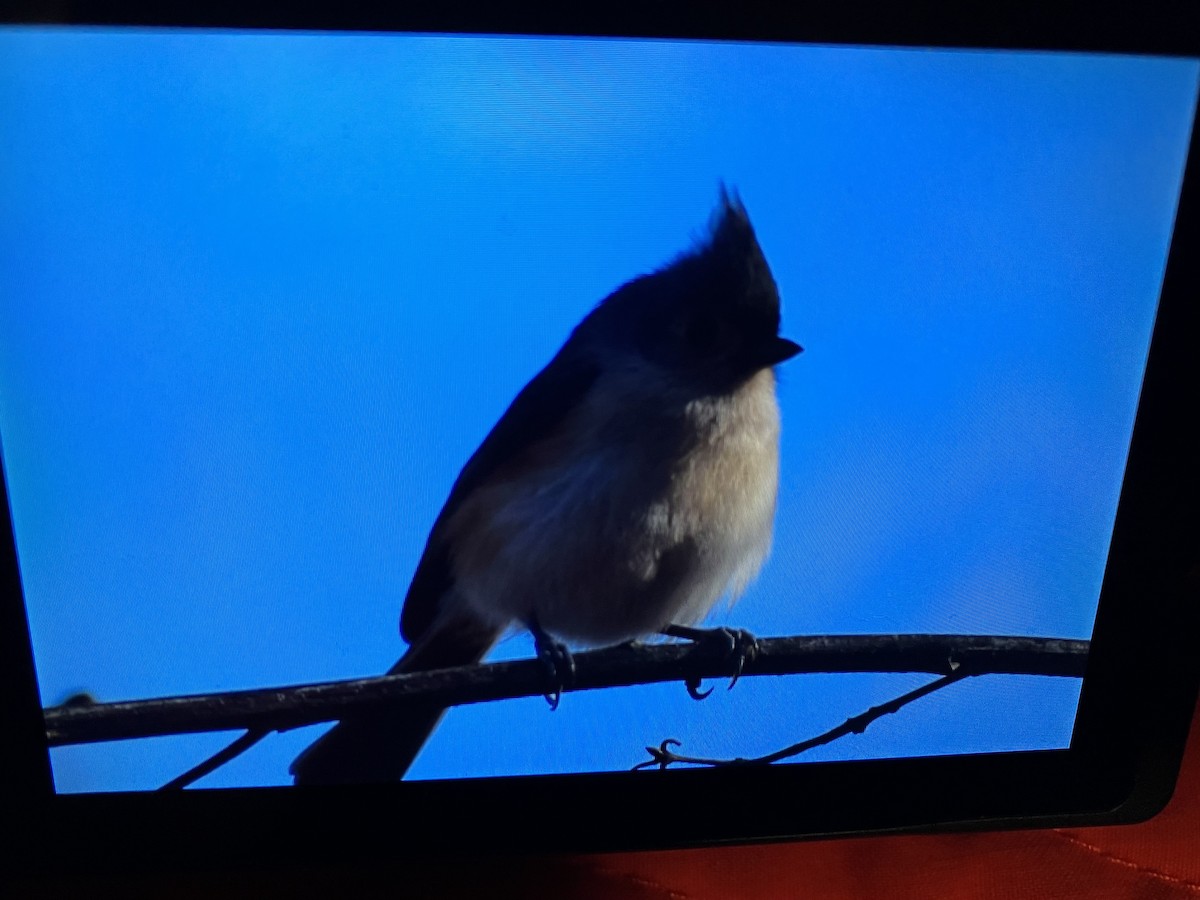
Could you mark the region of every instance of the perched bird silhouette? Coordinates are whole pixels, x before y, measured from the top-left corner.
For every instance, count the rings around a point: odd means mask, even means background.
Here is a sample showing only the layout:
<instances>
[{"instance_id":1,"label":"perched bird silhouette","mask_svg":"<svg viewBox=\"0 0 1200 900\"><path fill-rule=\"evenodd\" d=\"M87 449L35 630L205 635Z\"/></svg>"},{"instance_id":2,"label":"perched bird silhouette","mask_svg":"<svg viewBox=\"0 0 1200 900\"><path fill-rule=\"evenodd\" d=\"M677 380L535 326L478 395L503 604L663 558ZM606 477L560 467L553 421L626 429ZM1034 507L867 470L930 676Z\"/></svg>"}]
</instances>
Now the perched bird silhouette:
<instances>
[{"instance_id":1,"label":"perched bird silhouette","mask_svg":"<svg viewBox=\"0 0 1200 900\"><path fill-rule=\"evenodd\" d=\"M802 351L798 344L779 336L780 302L777 287L742 202L723 188L707 234L697 245L660 270L630 280L604 299L581 321L552 360L524 387L463 468L433 526L404 602L399 627L410 648L389 672L407 673L476 663L513 627L532 630L540 655L554 667L570 664L565 645L602 647L662 633L695 638L694 628L723 597L735 598L758 572L769 552L777 494L780 420L773 367ZM347 717L298 756L290 769L299 785L401 780L445 710L432 708Z\"/></svg>"}]
</instances>

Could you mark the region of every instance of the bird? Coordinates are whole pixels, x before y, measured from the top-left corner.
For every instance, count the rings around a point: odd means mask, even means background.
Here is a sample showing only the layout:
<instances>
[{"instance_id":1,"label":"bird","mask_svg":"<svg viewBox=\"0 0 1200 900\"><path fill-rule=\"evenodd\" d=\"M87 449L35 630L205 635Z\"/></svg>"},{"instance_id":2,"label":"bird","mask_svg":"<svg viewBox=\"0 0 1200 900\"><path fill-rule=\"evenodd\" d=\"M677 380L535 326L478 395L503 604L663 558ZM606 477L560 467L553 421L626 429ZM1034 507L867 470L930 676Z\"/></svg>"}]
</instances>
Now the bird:
<instances>
[{"instance_id":1,"label":"bird","mask_svg":"<svg viewBox=\"0 0 1200 900\"><path fill-rule=\"evenodd\" d=\"M409 673L478 663L506 633L528 629L540 655L563 679L571 664L569 647L606 647L665 634L695 639L705 631L695 627L724 599L732 603L756 576L770 553L778 489L780 422L774 367L803 351L799 344L780 336L781 306L777 285L740 196L722 185L706 230L694 244L664 266L621 284L582 319L547 365L521 390L463 467L432 527L401 608L400 631L409 648L388 673ZM348 716L299 754L289 769L297 786L401 781L446 710L432 707Z\"/></svg>"}]
</instances>

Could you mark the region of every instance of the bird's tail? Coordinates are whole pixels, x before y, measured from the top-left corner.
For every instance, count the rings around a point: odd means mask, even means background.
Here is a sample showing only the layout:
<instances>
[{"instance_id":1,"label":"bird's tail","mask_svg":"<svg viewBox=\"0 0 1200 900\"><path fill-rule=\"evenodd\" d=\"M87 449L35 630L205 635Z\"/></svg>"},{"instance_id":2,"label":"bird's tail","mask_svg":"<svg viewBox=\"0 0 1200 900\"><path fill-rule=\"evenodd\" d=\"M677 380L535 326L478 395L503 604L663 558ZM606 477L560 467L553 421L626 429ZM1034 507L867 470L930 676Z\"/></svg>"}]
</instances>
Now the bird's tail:
<instances>
[{"instance_id":1,"label":"bird's tail","mask_svg":"<svg viewBox=\"0 0 1200 900\"><path fill-rule=\"evenodd\" d=\"M296 785L324 785L392 782L401 780L439 722L445 711L440 705L426 708L410 708L398 713L380 712L345 719L304 750L293 762L289 770ZM482 623L461 621L435 629L414 644L404 656L389 670L388 674L410 673L472 664L480 661L500 637L500 630Z\"/></svg>"}]
</instances>

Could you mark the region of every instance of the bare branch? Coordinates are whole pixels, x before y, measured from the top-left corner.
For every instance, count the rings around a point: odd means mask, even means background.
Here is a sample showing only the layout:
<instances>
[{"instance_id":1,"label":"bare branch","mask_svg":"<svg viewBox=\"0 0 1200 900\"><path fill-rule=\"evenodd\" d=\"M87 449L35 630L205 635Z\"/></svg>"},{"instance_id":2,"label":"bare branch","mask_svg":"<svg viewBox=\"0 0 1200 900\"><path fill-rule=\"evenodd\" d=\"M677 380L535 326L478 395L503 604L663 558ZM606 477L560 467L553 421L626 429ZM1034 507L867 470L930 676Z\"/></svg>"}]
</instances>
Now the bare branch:
<instances>
[{"instance_id":1,"label":"bare branch","mask_svg":"<svg viewBox=\"0 0 1200 900\"><path fill-rule=\"evenodd\" d=\"M45 710L48 743L53 746L164 735L232 730L268 731L288 729L374 710L412 706L450 706L544 694L548 688L545 667L537 660L517 660L424 672L309 685L146 700L56 707ZM1086 641L1044 638L956 635L848 635L760 639L754 659L746 661L741 677L810 673L907 672L982 674L988 673L1083 677L1089 645ZM571 690L590 690L641 684L730 677L729 657L703 645L664 643L649 645L629 645L574 654L576 670Z\"/></svg>"},{"instance_id":2,"label":"bare branch","mask_svg":"<svg viewBox=\"0 0 1200 900\"><path fill-rule=\"evenodd\" d=\"M852 733L862 734L871 723L885 715L892 714L907 705L976 673L967 673L960 668L954 672L850 718L840 725L812 738L760 757L724 759L684 756L669 748L683 746L677 739L665 739L657 748L646 747L652 759L633 766L635 770L653 767L664 769L675 763L717 767L741 765L766 765L799 755L814 748L831 742Z\"/></svg>"},{"instance_id":3,"label":"bare branch","mask_svg":"<svg viewBox=\"0 0 1200 900\"><path fill-rule=\"evenodd\" d=\"M179 790L191 784L245 752L272 732L267 730L248 731L223 749L169 782L157 790L161 791Z\"/></svg>"}]
</instances>

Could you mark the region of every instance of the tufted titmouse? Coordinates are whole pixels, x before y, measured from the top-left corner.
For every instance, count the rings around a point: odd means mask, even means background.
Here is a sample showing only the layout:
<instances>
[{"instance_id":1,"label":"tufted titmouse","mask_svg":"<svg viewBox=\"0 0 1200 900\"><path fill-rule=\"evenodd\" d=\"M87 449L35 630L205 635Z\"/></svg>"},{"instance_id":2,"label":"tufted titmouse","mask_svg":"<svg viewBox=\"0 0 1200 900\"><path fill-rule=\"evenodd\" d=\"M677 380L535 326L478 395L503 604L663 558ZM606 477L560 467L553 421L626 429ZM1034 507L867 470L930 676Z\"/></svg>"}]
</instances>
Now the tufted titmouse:
<instances>
[{"instance_id":1,"label":"tufted titmouse","mask_svg":"<svg viewBox=\"0 0 1200 900\"><path fill-rule=\"evenodd\" d=\"M550 363L525 386L462 470L431 531L402 608L400 629L410 646L391 674L476 663L513 626L531 629L541 648L561 640L582 646L612 645L700 622L723 596L736 597L757 573L769 552L776 500L780 422L772 367L801 352L799 345L778 336L780 314L778 290L743 205L723 189L707 235L697 246L662 269L622 284L583 319ZM298 785L400 780L445 711L432 709L345 719L301 754L290 767Z\"/></svg>"}]
</instances>

